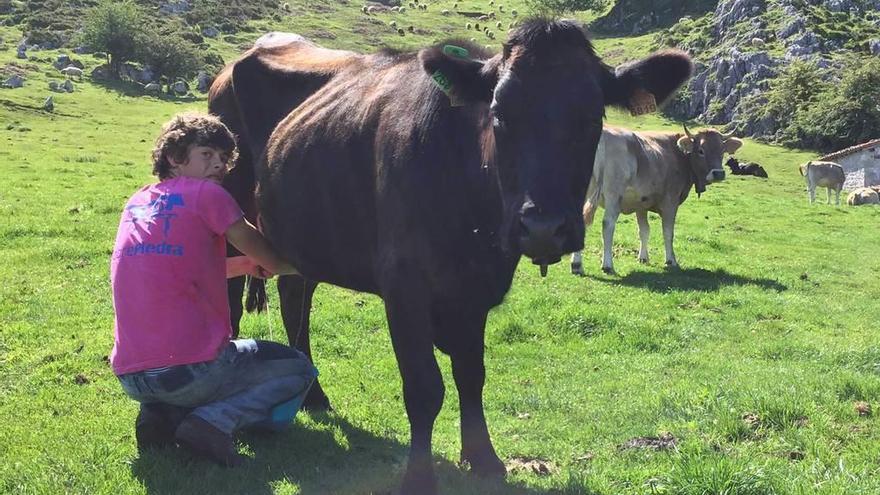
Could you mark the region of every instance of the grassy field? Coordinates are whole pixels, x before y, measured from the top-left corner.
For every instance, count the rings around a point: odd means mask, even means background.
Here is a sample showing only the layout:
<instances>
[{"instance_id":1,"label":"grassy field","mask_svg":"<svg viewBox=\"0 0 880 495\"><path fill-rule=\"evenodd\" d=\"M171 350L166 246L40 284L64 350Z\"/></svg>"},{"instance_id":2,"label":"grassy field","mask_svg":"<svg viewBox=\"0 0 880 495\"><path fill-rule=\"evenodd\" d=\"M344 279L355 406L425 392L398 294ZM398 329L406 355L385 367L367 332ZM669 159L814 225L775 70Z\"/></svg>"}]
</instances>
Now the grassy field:
<instances>
[{"instance_id":1,"label":"grassy field","mask_svg":"<svg viewBox=\"0 0 880 495\"><path fill-rule=\"evenodd\" d=\"M652 214L651 265L638 265L635 218L623 216L615 242L617 276L601 274L598 229L587 232L586 278L569 276L566 264L554 265L546 279L524 260L505 304L491 312L487 332L486 414L498 454L515 467L505 482L474 479L456 467L459 445L457 400L447 358L439 356L447 385L446 402L435 426L434 449L443 494L542 494L880 494L880 428L876 415L860 416L853 406L861 400L880 408L880 345L877 340L880 259L875 255L880 208L808 205L797 165L815 155L747 142L739 155L762 163L771 179L733 177L688 200L680 212L676 247L682 270L664 270L659 220ZM112 342L112 308L108 283L109 256L122 204L135 189L151 180L147 158L159 126L177 111L206 108L203 97L179 100L141 97L133 87L78 84L74 94L57 94L54 114L39 110L54 72L47 61L29 61L16 68L27 72L26 88L0 91L0 260L0 494L106 493L385 494L397 486L407 455L408 427L381 302L377 297L326 286L319 287L312 320L316 361L336 412L301 416L290 431L274 437L243 436L240 447L254 459L241 469L225 471L170 449L138 456L132 435L136 404L123 395L106 362ZM423 45L440 35L397 38L383 34L362 43L351 31L359 6L352 4L330 20L316 11L257 26L294 30L312 36L317 29L347 33L322 44L367 50L390 38ZM244 336L284 340L276 306L268 315L246 317ZM658 116L637 120L612 112L608 122L642 129L675 129ZM644 46L631 39L597 40L600 51L618 49L620 60ZM13 62L19 32L3 27L0 68ZM621 447L643 437L675 438L674 447L661 450ZM215 43L228 57L258 33ZM55 51L35 54L53 61ZM82 56L90 68L100 61Z\"/></svg>"}]
</instances>

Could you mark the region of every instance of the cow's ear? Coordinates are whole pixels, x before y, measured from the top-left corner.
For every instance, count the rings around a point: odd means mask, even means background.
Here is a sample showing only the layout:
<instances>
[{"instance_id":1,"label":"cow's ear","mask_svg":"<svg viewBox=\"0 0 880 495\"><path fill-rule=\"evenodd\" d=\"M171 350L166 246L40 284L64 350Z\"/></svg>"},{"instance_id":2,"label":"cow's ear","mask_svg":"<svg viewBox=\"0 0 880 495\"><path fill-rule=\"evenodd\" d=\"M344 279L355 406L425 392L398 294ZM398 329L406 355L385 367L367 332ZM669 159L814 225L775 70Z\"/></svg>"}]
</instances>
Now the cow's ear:
<instances>
[{"instance_id":1,"label":"cow's ear","mask_svg":"<svg viewBox=\"0 0 880 495\"><path fill-rule=\"evenodd\" d=\"M687 154L692 152L694 142L690 137L686 136L682 136L682 137L678 139L677 144L678 148L684 153Z\"/></svg>"},{"instance_id":2,"label":"cow's ear","mask_svg":"<svg viewBox=\"0 0 880 495\"><path fill-rule=\"evenodd\" d=\"M737 138L732 137L725 140L725 151L729 154L733 154L744 144L741 140Z\"/></svg>"},{"instance_id":3,"label":"cow's ear","mask_svg":"<svg viewBox=\"0 0 880 495\"><path fill-rule=\"evenodd\" d=\"M453 105L462 105L471 102L491 102L493 93L498 77L498 57L487 60L472 59L468 50L459 46L447 45L425 48L418 53L423 68L436 85L447 95Z\"/></svg>"},{"instance_id":4,"label":"cow's ear","mask_svg":"<svg viewBox=\"0 0 880 495\"><path fill-rule=\"evenodd\" d=\"M651 111L666 100L692 75L694 67L690 57L684 52L677 50L666 50L654 54L644 59L622 65L612 72L607 66L602 79L602 85L606 105L613 105L628 108L635 114Z\"/></svg>"}]
</instances>

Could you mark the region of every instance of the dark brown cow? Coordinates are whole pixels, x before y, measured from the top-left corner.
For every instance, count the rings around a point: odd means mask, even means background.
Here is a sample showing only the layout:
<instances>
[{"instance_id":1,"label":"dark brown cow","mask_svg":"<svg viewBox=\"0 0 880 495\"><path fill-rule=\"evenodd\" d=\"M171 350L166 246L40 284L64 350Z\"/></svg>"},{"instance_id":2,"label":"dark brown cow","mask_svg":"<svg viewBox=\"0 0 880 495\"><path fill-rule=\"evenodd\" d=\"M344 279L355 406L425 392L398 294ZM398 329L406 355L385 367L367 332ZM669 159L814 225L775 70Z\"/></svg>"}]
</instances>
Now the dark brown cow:
<instances>
[{"instance_id":1,"label":"dark brown cow","mask_svg":"<svg viewBox=\"0 0 880 495\"><path fill-rule=\"evenodd\" d=\"M404 400L411 427L411 450L402 492L420 494L437 492L430 454L433 423L443 402L444 386L433 351L435 346L451 357L453 374L460 398L462 457L480 475L504 475L505 468L492 447L482 408L484 331L488 310L503 301L521 254L543 268L582 246L583 230L580 214L594 158L605 104L626 106L637 90L650 92L662 101L692 73L690 58L678 51L658 54L614 72L597 58L582 29L574 23L534 20L513 31L501 54L492 56L475 47L435 46L411 53L384 51L371 55L338 55L298 43L285 47L253 49L232 65L231 84L224 92L235 104L214 110L235 124L252 156L264 150L256 164L257 202L265 232L271 241L306 277L279 281L284 319L292 342L308 351L308 313L316 281L381 295L385 303L390 332L403 383ZM318 387L317 403L327 401ZM276 115L290 111L279 123Z\"/></svg>"}]
</instances>

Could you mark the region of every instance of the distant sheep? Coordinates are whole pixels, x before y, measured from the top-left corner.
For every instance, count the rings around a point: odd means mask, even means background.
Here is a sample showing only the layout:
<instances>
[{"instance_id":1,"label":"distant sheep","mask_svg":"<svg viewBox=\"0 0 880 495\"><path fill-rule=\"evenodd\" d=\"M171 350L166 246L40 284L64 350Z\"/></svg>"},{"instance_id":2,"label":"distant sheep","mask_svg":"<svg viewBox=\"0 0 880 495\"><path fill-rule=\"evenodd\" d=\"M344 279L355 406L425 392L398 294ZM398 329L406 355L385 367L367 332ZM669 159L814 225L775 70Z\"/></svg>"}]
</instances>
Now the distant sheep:
<instances>
[{"instance_id":1,"label":"distant sheep","mask_svg":"<svg viewBox=\"0 0 880 495\"><path fill-rule=\"evenodd\" d=\"M763 39L755 37L757 38L751 38L751 45L756 48L762 48L766 45Z\"/></svg>"},{"instance_id":2,"label":"distant sheep","mask_svg":"<svg viewBox=\"0 0 880 495\"><path fill-rule=\"evenodd\" d=\"M402 28L398 28L397 31L399 36L405 36L405 32Z\"/></svg>"},{"instance_id":3,"label":"distant sheep","mask_svg":"<svg viewBox=\"0 0 880 495\"><path fill-rule=\"evenodd\" d=\"M442 15L446 16L450 15L450 11L446 9L443 9L441 12Z\"/></svg>"},{"instance_id":4,"label":"distant sheep","mask_svg":"<svg viewBox=\"0 0 880 495\"><path fill-rule=\"evenodd\" d=\"M466 29L470 30L473 27L471 23L467 22L469 23L466 23Z\"/></svg>"},{"instance_id":5,"label":"distant sheep","mask_svg":"<svg viewBox=\"0 0 880 495\"><path fill-rule=\"evenodd\" d=\"M70 66L65 68L60 71L63 74L68 77L76 77L81 80L83 74L83 70L73 66Z\"/></svg>"}]
</instances>

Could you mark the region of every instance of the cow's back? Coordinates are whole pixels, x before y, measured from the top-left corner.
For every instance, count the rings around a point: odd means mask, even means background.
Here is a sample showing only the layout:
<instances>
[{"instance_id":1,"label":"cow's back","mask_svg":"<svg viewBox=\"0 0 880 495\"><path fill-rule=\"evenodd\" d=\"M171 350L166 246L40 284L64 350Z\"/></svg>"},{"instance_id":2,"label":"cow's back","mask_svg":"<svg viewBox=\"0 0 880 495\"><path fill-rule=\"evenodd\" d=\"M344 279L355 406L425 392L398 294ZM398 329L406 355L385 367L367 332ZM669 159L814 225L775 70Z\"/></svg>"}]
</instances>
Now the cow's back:
<instances>
[{"instance_id":1,"label":"cow's back","mask_svg":"<svg viewBox=\"0 0 880 495\"><path fill-rule=\"evenodd\" d=\"M845 181L845 174L842 167L838 164L833 162L817 161L813 161L807 164L807 173L812 184L819 187L826 187L838 190L841 189Z\"/></svg>"},{"instance_id":2,"label":"cow's back","mask_svg":"<svg viewBox=\"0 0 880 495\"><path fill-rule=\"evenodd\" d=\"M588 198L595 198L595 187L599 189L598 200L600 205L604 206L607 197L620 198L621 213L628 214L641 210L656 211L671 189L675 189L674 193L677 199L681 194L679 182L687 182L673 162L676 158L671 147L677 135L668 133L652 132L639 133L620 128L604 127L596 156L593 179L592 178Z\"/></svg>"},{"instance_id":3,"label":"cow's back","mask_svg":"<svg viewBox=\"0 0 880 495\"><path fill-rule=\"evenodd\" d=\"M426 272L438 292L461 283L456 277L468 275L470 286L489 285L484 292L497 293L498 302L511 281L500 289L493 286L498 263L510 261L491 246L487 237L496 233L501 214L490 205L501 203L481 162L480 127L489 125L474 107L451 107L443 101L414 54L378 53L343 71L279 123L268 144L265 162L279 165L259 180L266 185L258 197L262 211L278 214L278 218L264 218L278 247L308 278L377 294L389 264L417 263L417 269ZM468 260L468 270L461 270L461 260Z\"/></svg>"}]
</instances>

